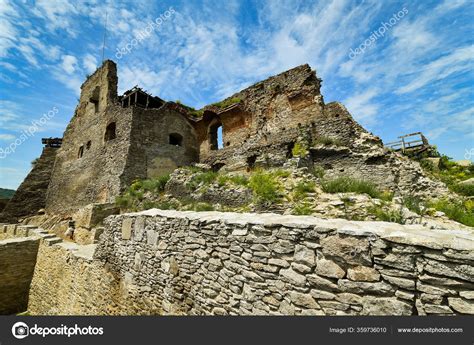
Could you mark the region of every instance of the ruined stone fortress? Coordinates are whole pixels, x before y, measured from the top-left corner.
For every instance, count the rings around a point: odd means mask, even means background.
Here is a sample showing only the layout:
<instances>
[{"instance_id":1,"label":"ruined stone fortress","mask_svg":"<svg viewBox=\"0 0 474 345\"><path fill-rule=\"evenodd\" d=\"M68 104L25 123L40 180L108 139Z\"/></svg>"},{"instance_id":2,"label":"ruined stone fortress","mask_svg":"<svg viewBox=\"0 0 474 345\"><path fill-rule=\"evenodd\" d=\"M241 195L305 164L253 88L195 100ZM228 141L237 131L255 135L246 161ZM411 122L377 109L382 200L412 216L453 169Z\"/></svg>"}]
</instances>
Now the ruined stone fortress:
<instances>
[{"instance_id":1,"label":"ruined stone fortress","mask_svg":"<svg viewBox=\"0 0 474 345\"><path fill-rule=\"evenodd\" d=\"M470 230L430 230L419 225L320 219L315 217L266 214L150 210L138 213L118 214L114 201L134 180L158 177L181 167L201 162L216 171L243 171L258 167L279 167L287 162L295 145L303 141L309 145L309 158L297 164L322 166L330 176L350 176L368 178L380 187L401 195L411 193L428 196L440 196L448 193L446 186L427 177L418 164L384 147L382 141L357 124L343 105L337 102L326 104L320 92L321 81L307 64L269 78L243 90L218 103L196 110L176 102L167 102L136 87L119 96L117 92L117 66L108 60L82 84L79 104L62 138L44 139L45 148L31 171L0 215L0 314L11 314L27 310L32 314L140 315L145 314L216 315L387 315L474 314L474 235ZM76 224L77 240L73 242L60 237L71 218ZM319 137L337 138L341 146L310 145ZM222 130L222 146L217 138Z\"/></svg>"}]
</instances>

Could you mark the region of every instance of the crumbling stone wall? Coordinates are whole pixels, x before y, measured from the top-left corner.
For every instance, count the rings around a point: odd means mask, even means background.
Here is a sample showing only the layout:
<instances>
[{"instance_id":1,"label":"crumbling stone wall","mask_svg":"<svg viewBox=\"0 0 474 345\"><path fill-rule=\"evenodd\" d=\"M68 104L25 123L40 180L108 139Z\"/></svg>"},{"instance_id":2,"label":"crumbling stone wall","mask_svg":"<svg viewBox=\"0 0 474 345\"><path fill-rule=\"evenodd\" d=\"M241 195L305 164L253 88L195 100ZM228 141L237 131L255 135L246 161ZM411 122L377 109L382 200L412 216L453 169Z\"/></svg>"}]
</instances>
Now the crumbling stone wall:
<instances>
[{"instance_id":1,"label":"crumbling stone wall","mask_svg":"<svg viewBox=\"0 0 474 345\"><path fill-rule=\"evenodd\" d=\"M177 168L183 166L187 166L199 160L199 154L197 148L197 141L194 127L185 114L181 113L170 103L166 103L158 109L145 109L137 107L133 108L133 119L132 130L130 140L130 148L128 154L125 174L131 175L126 180L132 180L137 177L146 178L151 178L170 173Z\"/></svg>"},{"instance_id":2,"label":"crumbling stone wall","mask_svg":"<svg viewBox=\"0 0 474 345\"><path fill-rule=\"evenodd\" d=\"M19 187L13 196L8 202L3 210L0 214L0 222L15 222L19 219L37 213L37 211L45 207L46 199L46 193L51 177L54 165L56 154L58 149L51 147L44 147L41 155L38 159L25 179Z\"/></svg>"},{"instance_id":3,"label":"crumbling stone wall","mask_svg":"<svg viewBox=\"0 0 474 345\"><path fill-rule=\"evenodd\" d=\"M145 212L109 217L93 258L90 254L84 256L81 246L60 244L41 248L30 295L29 311L34 314L130 314L245 315L249 314L276 315L381 315L474 314L474 236L468 231L428 230L421 227L377 222L353 222L342 220L322 220L315 217L241 214L232 213L150 210ZM53 288L58 294L46 296Z\"/></svg>"},{"instance_id":4,"label":"crumbling stone wall","mask_svg":"<svg viewBox=\"0 0 474 345\"><path fill-rule=\"evenodd\" d=\"M0 240L0 315L8 315L26 311L27 307L30 285L34 270L39 243L39 239L35 237L24 237L20 238L13 238Z\"/></svg>"}]
</instances>

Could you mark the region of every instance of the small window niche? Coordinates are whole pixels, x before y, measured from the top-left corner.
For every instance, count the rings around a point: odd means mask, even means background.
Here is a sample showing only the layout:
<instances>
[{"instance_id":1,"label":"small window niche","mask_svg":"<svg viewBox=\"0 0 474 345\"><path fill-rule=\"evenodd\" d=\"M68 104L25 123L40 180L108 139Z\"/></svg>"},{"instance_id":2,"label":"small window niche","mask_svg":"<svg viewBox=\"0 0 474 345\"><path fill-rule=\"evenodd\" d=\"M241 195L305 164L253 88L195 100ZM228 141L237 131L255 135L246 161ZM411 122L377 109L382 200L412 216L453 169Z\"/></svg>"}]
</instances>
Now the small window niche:
<instances>
[{"instance_id":1,"label":"small window niche","mask_svg":"<svg viewBox=\"0 0 474 345\"><path fill-rule=\"evenodd\" d=\"M170 134L169 135L169 144L175 146L182 146L183 139L182 135L181 135L177 133L172 133Z\"/></svg>"},{"instance_id":2,"label":"small window niche","mask_svg":"<svg viewBox=\"0 0 474 345\"><path fill-rule=\"evenodd\" d=\"M86 145L86 150L89 150L91 147L91 141L89 140Z\"/></svg>"},{"instance_id":3,"label":"small window niche","mask_svg":"<svg viewBox=\"0 0 474 345\"><path fill-rule=\"evenodd\" d=\"M90 95L89 100L93 105L94 103L94 109L95 113L98 113L99 111L100 90L100 86L96 86Z\"/></svg>"},{"instance_id":4,"label":"small window niche","mask_svg":"<svg viewBox=\"0 0 474 345\"><path fill-rule=\"evenodd\" d=\"M116 138L116 124L115 122L111 122L106 128L104 139L105 142L112 140Z\"/></svg>"},{"instance_id":5,"label":"small window niche","mask_svg":"<svg viewBox=\"0 0 474 345\"><path fill-rule=\"evenodd\" d=\"M84 150L84 146L80 146L78 152L78 158L84 157L83 156Z\"/></svg>"}]
</instances>

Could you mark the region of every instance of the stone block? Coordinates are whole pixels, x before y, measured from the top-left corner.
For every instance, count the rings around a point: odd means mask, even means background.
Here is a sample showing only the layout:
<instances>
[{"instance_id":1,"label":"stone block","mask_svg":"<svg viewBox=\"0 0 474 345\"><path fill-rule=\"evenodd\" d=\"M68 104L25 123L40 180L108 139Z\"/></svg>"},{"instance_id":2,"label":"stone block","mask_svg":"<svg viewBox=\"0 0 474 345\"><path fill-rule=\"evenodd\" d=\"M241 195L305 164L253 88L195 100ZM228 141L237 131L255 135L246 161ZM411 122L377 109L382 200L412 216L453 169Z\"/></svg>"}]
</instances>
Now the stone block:
<instances>
[{"instance_id":1,"label":"stone block","mask_svg":"<svg viewBox=\"0 0 474 345\"><path fill-rule=\"evenodd\" d=\"M127 240L131 239L132 233L132 227L133 219L131 218L124 218L122 222L122 239Z\"/></svg>"},{"instance_id":2,"label":"stone block","mask_svg":"<svg viewBox=\"0 0 474 345\"><path fill-rule=\"evenodd\" d=\"M347 273L347 277L349 280L358 281L372 282L381 280L380 279L380 273L375 269L370 267L362 266L355 266L357 267L349 268Z\"/></svg>"}]
</instances>

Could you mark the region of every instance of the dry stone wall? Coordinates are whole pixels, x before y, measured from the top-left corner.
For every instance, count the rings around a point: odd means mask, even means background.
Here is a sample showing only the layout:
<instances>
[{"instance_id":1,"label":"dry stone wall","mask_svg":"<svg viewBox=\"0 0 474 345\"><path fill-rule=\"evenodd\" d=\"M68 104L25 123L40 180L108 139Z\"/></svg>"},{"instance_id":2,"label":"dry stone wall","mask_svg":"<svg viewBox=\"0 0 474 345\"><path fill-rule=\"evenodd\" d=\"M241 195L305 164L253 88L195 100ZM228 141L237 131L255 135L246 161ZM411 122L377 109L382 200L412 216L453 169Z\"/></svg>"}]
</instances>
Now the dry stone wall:
<instances>
[{"instance_id":1,"label":"dry stone wall","mask_svg":"<svg viewBox=\"0 0 474 345\"><path fill-rule=\"evenodd\" d=\"M427 230L418 226L378 222L353 222L342 220L324 220L313 217L266 214L241 214L233 213L150 210L144 212L107 217L105 230L98 244L83 245L67 242L56 243L47 238L42 240L30 292L28 310L31 314L50 315L287 315L433 315L474 314L474 237L472 232L457 230Z\"/></svg>"}]
</instances>

